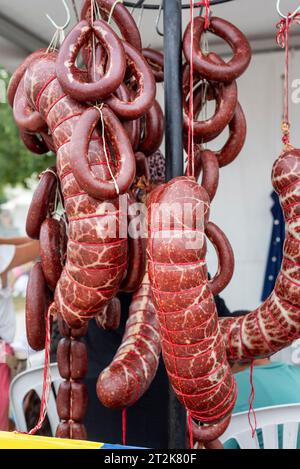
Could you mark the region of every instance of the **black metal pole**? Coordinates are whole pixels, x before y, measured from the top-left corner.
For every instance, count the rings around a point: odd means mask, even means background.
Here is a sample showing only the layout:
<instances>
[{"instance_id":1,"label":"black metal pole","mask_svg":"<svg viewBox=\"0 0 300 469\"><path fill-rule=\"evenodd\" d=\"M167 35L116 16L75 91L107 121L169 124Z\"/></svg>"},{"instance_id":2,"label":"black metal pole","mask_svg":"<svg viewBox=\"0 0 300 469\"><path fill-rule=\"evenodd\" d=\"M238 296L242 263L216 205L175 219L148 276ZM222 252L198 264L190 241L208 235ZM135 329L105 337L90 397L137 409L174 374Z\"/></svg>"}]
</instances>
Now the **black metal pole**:
<instances>
[{"instance_id":1,"label":"black metal pole","mask_svg":"<svg viewBox=\"0 0 300 469\"><path fill-rule=\"evenodd\" d=\"M165 144L166 170L167 180L183 175L183 147L182 82L182 45L181 0L164 0L164 52L165 62L164 66L165 76ZM182 449L186 448L186 412L184 408L177 399L170 385L169 394L169 449Z\"/></svg>"},{"instance_id":2,"label":"black metal pole","mask_svg":"<svg viewBox=\"0 0 300 469\"><path fill-rule=\"evenodd\" d=\"M164 0L164 58L165 62L164 66L165 78L165 122L166 126L165 131L165 152L166 160L167 180L183 175L183 132L182 81L182 35L181 12L181 4L180 0Z\"/></svg>"}]
</instances>

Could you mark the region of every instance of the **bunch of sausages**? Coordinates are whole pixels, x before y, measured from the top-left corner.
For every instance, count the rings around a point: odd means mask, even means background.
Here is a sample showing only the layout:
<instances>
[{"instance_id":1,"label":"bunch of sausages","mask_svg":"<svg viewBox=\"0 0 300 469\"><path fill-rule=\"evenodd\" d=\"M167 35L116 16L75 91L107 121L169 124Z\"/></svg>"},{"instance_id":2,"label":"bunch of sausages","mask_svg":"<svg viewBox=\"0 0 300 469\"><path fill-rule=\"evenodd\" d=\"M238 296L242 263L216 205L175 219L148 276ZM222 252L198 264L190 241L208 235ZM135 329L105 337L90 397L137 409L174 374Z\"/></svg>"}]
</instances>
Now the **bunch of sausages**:
<instances>
[{"instance_id":1,"label":"bunch of sausages","mask_svg":"<svg viewBox=\"0 0 300 469\"><path fill-rule=\"evenodd\" d=\"M149 222L148 251L149 275L160 327L163 356L170 381L178 398L186 408L190 416L194 438L211 448L215 441L224 431L228 425L236 397L236 385L231 372L213 298L230 283L234 268L233 251L224 233L214 224L209 221L210 205L216 193L219 179L219 168L232 162L242 149L246 134L246 124L244 114L238 101L236 80L248 67L251 57L251 49L245 36L233 25L222 19L213 17L210 21L209 31L224 39L233 48L233 57L227 64L215 53L206 54L199 46L203 37L205 20L199 16L194 23L194 34L191 36L191 23L186 29L183 41L183 50L186 61L183 70L183 104L185 142L186 148L188 143L187 133L192 125L195 143L194 152L194 177L189 174L175 179L155 189L148 200L148 218ZM209 282L206 261L206 237L210 240L216 250L219 260L218 273ZM223 132L229 126L229 138L221 150L216 152L203 149L203 144L211 141ZM216 100L216 110L211 118L202 121L198 117L206 101ZM193 92L194 114L190 115L190 98ZM190 64L193 63L193 86L191 90ZM201 184L196 181L203 172ZM191 41L193 52L191 56Z\"/></svg>"},{"instance_id":2,"label":"bunch of sausages","mask_svg":"<svg viewBox=\"0 0 300 469\"><path fill-rule=\"evenodd\" d=\"M124 6L111 0L97 0L97 14L91 12L91 1L87 0L83 6L81 20L69 34L59 50L39 50L29 56L14 73L9 86L8 97L24 144L34 153L56 152L57 165L42 174L27 217L27 232L30 237L41 240L41 261L32 268L27 291L26 318L28 340L33 349L41 350L45 347L46 317L50 307L51 319L57 319L62 337L58 347L57 356L59 371L64 380L59 389L57 399L58 414L61 420L56 436L68 438L87 438L83 422L87 406L87 392L83 380L87 370L87 352L82 337L86 334L88 321L95 317L100 328L113 329L119 326L121 309L117 295L120 291L135 292L122 344L111 364L100 376L97 389L100 400L110 408L124 408L135 403L149 386L155 375L161 350L156 316L152 302L146 264L145 240L128 231L127 221L131 222L135 214L130 210L142 188L146 193L151 185L149 157L158 150L164 135L164 120L162 111L156 99L156 82L163 82L163 55L151 49L142 50L140 34L132 17ZM121 34L117 35L107 21L110 13ZM80 59L86 65L82 68L76 67Z\"/></svg>"}]
</instances>

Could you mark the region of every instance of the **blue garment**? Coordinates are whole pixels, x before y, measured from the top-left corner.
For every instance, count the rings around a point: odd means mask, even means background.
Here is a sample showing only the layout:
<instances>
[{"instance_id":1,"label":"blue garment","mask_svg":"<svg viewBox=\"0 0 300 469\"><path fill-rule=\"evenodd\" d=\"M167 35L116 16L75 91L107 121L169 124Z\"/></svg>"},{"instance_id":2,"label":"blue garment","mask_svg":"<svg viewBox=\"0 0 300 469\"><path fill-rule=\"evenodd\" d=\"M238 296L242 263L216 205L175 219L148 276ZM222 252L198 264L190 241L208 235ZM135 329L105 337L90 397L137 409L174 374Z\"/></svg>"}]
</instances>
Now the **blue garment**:
<instances>
[{"instance_id":1,"label":"blue garment","mask_svg":"<svg viewBox=\"0 0 300 469\"><path fill-rule=\"evenodd\" d=\"M282 210L280 205L279 198L275 191L270 195L274 202L273 206L271 209L272 215L274 220L270 246L266 270L262 296L262 302L270 295L274 288L278 274L280 270L282 261L283 253L283 248L285 237L285 222Z\"/></svg>"},{"instance_id":2,"label":"blue garment","mask_svg":"<svg viewBox=\"0 0 300 469\"><path fill-rule=\"evenodd\" d=\"M255 366L253 372L253 380L255 392L255 396L253 404L254 409L282 405L300 403L300 367L283 363L276 362L261 366ZM238 388L238 395L236 404L233 413L237 413L244 412L249 410L249 398L251 390L250 379L250 368L235 375ZM225 443L225 449L235 449L239 448L237 442L232 439ZM257 434L260 447L263 448L263 441L262 432L258 429ZM279 447L282 446L282 428L279 428ZM298 448L300 448L300 439L298 434Z\"/></svg>"}]
</instances>

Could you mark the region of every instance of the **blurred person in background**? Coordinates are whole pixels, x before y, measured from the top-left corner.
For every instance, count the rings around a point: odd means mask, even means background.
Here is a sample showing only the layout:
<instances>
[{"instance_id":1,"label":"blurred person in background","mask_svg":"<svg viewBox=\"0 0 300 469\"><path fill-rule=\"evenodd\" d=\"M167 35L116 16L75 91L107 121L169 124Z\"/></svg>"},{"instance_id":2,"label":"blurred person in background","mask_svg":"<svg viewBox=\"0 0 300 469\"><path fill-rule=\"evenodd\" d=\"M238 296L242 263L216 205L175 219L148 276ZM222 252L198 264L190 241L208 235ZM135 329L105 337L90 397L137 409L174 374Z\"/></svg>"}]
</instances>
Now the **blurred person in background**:
<instances>
[{"instance_id":1,"label":"blurred person in background","mask_svg":"<svg viewBox=\"0 0 300 469\"><path fill-rule=\"evenodd\" d=\"M0 393L1 397L0 402L0 431L8 431L9 427L9 420L8 416L9 408L9 389L11 373L9 365L14 354L11 344L14 340L16 325L16 320L12 297L12 292L9 283L9 272L13 269L24 264L31 262L39 256L39 242L26 238L0 238Z\"/></svg>"}]
</instances>

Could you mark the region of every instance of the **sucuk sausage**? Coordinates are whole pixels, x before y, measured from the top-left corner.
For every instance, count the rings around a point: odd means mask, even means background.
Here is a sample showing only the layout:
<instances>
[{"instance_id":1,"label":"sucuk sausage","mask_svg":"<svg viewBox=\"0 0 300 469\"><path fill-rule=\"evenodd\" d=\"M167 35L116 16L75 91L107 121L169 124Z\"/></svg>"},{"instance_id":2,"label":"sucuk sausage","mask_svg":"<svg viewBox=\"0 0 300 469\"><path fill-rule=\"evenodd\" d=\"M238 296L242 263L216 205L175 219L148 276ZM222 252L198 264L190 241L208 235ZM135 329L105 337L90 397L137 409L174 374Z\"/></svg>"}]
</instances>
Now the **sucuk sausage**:
<instances>
[{"instance_id":1,"label":"sucuk sausage","mask_svg":"<svg viewBox=\"0 0 300 469\"><path fill-rule=\"evenodd\" d=\"M237 318L225 318L220 321L220 325L226 347L228 359L232 361L241 360L250 360L257 357L265 357L275 353L288 346L300 337L299 303L300 293L300 277L299 273L300 255L300 227L299 223L300 205L299 191L300 187L300 149L292 149L282 153L274 165L272 175L273 186L279 196L286 223L286 237L284 245L283 262L273 292L261 306L245 316Z\"/></svg>"},{"instance_id":2,"label":"sucuk sausage","mask_svg":"<svg viewBox=\"0 0 300 469\"><path fill-rule=\"evenodd\" d=\"M129 314L121 344L109 366L101 372L98 379L97 386L97 394L99 399L104 406L115 409L125 408L134 405L149 387L156 374L161 350L158 328L158 324L152 298L150 284L147 271L140 288L133 296L132 302L129 309Z\"/></svg>"},{"instance_id":3,"label":"sucuk sausage","mask_svg":"<svg viewBox=\"0 0 300 469\"><path fill-rule=\"evenodd\" d=\"M17 91L19 85L29 65L38 58L45 54L46 49L39 49L31 54L21 63L12 76L8 86L7 92L7 96L8 102L11 108L13 108L15 95Z\"/></svg>"},{"instance_id":4,"label":"sucuk sausage","mask_svg":"<svg viewBox=\"0 0 300 469\"><path fill-rule=\"evenodd\" d=\"M142 46L141 36L138 29L133 17L130 13L125 6L120 3L116 3L115 0L96 0L99 8L100 8L100 12L103 16L105 21L107 20L110 13L112 13L112 17L115 23L119 29L124 40L129 43L138 50L141 50ZM81 13L81 18L91 22L91 4L90 0L86 0L83 6Z\"/></svg>"},{"instance_id":5,"label":"sucuk sausage","mask_svg":"<svg viewBox=\"0 0 300 469\"><path fill-rule=\"evenodd\" d=\"M42 268L40 263L36 263L32 268L30 272L27 288L26 297L25 318L26 316L26 333L28 342L31 348L36 351L44 350L46 337L46 314L51 302L51 298L50 291L48 290Z\"/></svg>"},{"instance_id":6,"label":"sucuk sausage","mask_svg":"<svg viewBox=\"0 0 300 469\"><path fill-rule=\"evenodd\" d=\"M97 315L95 319L97 324L100 329L109 330L115 330L119 328L121 317L121 303L118 297L114 297L108 305L105 306L101 312Z\"/></svg>"},{"instance_id":7,"label":"sucuk sausage","mask_svg":"<svg viewBox=\"0 0 300 469\"><path fill-rule=\"evenodd\" d=\"M206 235L216 250L219 264L218 267L217 272L213 279L209 282L209 286L211 291L214 296L216 296L224 290L230 282L232 278L234 271L234 255L233 250L230 243L228 239L220 228L212 222L208 222L205 231Z\"/></svg>"},{"instance_id":8,"label":"sucuk sausage","mask_svg":"<svg viewBox=\"0 0 300 469\"><path fill-rule=\"evenodd\" d=\"M86 386L82 383L78 381L64 381L59 387L57 397L57 408L58 414L60 419L64 421L74 420L76 422L81 422L85 415L87 408L88 398Z\"/></svg>"},{"instance_id":9,"label":"sucuk sausage","mask_svg":"<svg viewBox=\"0 0 300 469\"><path fill-rule=\"evenodd\" d=\"M63 269L66 252L67 242L65 224L61 219L60 221L52 218L47 218L41 225L39 240L40 240L40 249L41 263L47 285L53 291L54 291Z\"/></svg>"},{"instance_id":10,"label":"sucuk sausage","mask_svg":"<svg viewBox=\"0 0 300 469\"><path fill-rule=\"evenodd\" d=\"M59 371L61 377L66 380L79 380L84 378L86 374L87 370L88 363L87 352L85 344L79 340L75 340L68 338L64 338L59 341L57 352L57 359Z\"/></svg>"},{"instance_id":11,"label":"sucuk sausage","mask_svg":"<svg viewBox=\"0 0 300 469\"><path fill-rule=\"evenodd\" d=\"M140 286L145 274L146 264L146 240L142 233L143 227L137 216L138 215L135 210L136 201L133 196L129 195L128 200L128 252L128 259L127 274L120 287L120 290L128 293L137 291Z\"/></svg>"},{"instance_id":12,"label":"sucuk sausage","mask_svg":"<svg viewBox=\"0 0 300 469\"><path fill-rule=\"evenodd\" d=\"M144 120L143 131L143 135L139 145L138 150L142 152L147 156L151 155L157 151L160 147L162 143L164 134L164 117L163 112L158 102L155 100L154 104L146 114L143 119Z\"/></svg>"},{"instance_id":13,"label":"sucuk sausage","mask_svg":"<svg viewBox=\"0 0 300 469\"><path fill-rule=\"evenodd\" d=\"M230 122L234 116L237 104L237 85L235 81L226 84L209 82L208 87L207 100L216 99L216 109L214 115L206 120L202 121L195 120L201 110L203 105L203 87L199 86L194 92L194 118L193 122L194 136L194 141L197 143L207 142L217 137L226 127ZM187 63L183 70L183 117L184 131L188 133L189 125L189 103L188 96L190 89L189 70L189 66ZM194 78L194 82L198 82L201 78L196 76ZM211 53L210 55L216 55Z\"/></svg>"},{"instance_id":14,"label":"sucuk sausage","mask_svg":"<svg viewBox=\"0 0 300 469\"><path fill-rule=\"evenodd\" d=\"M29 133L25 131L20 131L20 137L23 143L27 149L31 152L35 154L42 155L48 153L49 149L44 139L41 135Z\"/></svg>"},{"instance_id":15,"label":"sucuk sausage","mask_svg":"<svg viewBox=\"0 0 300 469\"><path fill-rule=\"evenodd\" d=\"M195 179L198 180L202 171L202 178L201 185L207 192L209 196L211 203L215 196L219 183L219 165L218 160L214 152L212 152L209 150L202 150L195 144L194 149L195 158L194 169Z\"/></svg>"},{"instance_id":16,"label":"sucuk sausage","mask_svg":"<svg viewBox=\"0 0 300 469\"><path fill-rule=\"evenodd\" d=\"M122 222L122 213L119 208L120 201L116 199L109 202L96 200L81 189L73 175L71 163L71 144L72 136L82 113L86 110L86 106L65 95L56 77L56 53L48 53L31 64L27 71L25 81L25 88L29 101L35 109L39 111L46 122L52 135L57 155L57 172L60 179L66 214L69 224L69 237L67 251L67 262L56 288L55 293L55 308L72 329L79 328L96 316L99 312L116 294L124 277L127 267L127 238L119 235L119 228ZM101 135L96 128L92 135L87 157L96 178L107 181L111 179L103 149ZM117 226L114 233L107 227L112 225ZM127 157L131 160L131 152Z\"/></svg>"},{"instance_id":17,"label":"sucuk sausage","mask_svg":"<svg viewBox=\"0 0 300 469\"><path fill-rule=\"evenodd\" d=\"M105 101L108 105L115 113L119 117L125 120L134 120L139 118L148 112L154 103L156 92L156 87L153 74L146 61L139 51L128 43L123 42L126 56L127 68L126 73L130 73L130 76L135 78L136 82L136 87L137 89L135 94L130 101L125 102L112 95Z\"/></svg>"},{"instance_id":18,"label":"sucuk sausage","mask_svg":"<svg viewBox=\"0 0 300 469\"><path fill-rule=\"evenodd\" d=\"M107 97L118 88L124 79L126 63L124 49L121 41L108 24L101 20L95 21L92 27L84 19L75 27L67 37L60 49L57 60L56 70L58 79L64 91L70 96L79 101L97 101ZM81 48L88 40L91 34L95 34L108 55L106 71L104 75L99 77L99 81L85 82L76 77L74 73L77 70L75 64L76 59Z\"/></svg>"},{"instance_id":19,"label":"sucuk sausage","mask_svg":"<svg viewBox=\"0 0 300 469\"><path fill-rule=\"evenodd\" d=\"M90 108L83 113L72 135L71 146L71 165L74 176L81 189L96 199L103 200L116 198L118 195L126 193L133 182L135 175L135 159L129 139L120 122L109 108L106 106L100 111L94 108ZM97 179L91 170L87 156L89 152L90 141L94 130L101 117L100 112L102 112L105 126L105 130L109 138L110 143L113 147L118 162L117 171L114 176L114 180L104 180ZM109 151L107 146L106 151Z\"/></svg>"},{"instance_id":20,"label":"sucuk sausage","mask_svg":"<svg viewBox=\"0 0 300 469\"><path fill-rule=\"evenodd\" d=\"M208 31L225 40L233 50L233 56L228 63L221 64L217 64L212 61L209 56L202 51L199 46L201 42L201 37L204 31L204 25L205 19L201 17L197 17L194 21L193 46L194 56L191 58L191 22L188 26L185 32L183 40L183 51L186 59L189 63L193 59L194 68L202 77L208 80L228 83L238 78L247 68L251 59L251 48L247 39L241 31L235 26L222 18L211 17Z\"/></svg>"},{"instance_id":21,"label":"sucuk sausage","mask_svg":"<svg viewBox=\"0 0 300 469\"><path fill-rule=\"evenodd\" d=\"M47 216L54 208L55 195L57 188L57 177L55 172L55 168L50 168L50 169L41 174L38 186L34 193L31 204L28 211L26 222L26 231L28 236L33 239L39 239L41 226Z\"/></svg>"},{"instance_id":22,"label":"sucuk sausage","mask_svg":"<svg viewBox=\"0 0 300 469\"><path fill-rule=\"evenodd\" d=\"M156 50L149 48L143 48L142 52L150 67L154 75L156 82L159 83L164 81L164 55L160 52Z\"/></svg>"},{"instance_id":23,"label":"sucuk sausage","mask_svg":"<svg viewBox=\"0 0 300 469\"><path fill-rule=\"evenodd\" d=\"M17 125L22 131L29 132L37 133L41 131L44 131L48 128L45 122L37 111L33 110L28 101L27 96L24 89L24 77L22 77L16 92L13 105L13 113L15 121Z\"/></svg>"},{"instance_id":24,"label":"sucuk sausage","mask_svg":"<svg viewBox=\"0 0 300 469\"><path fill-rule=\"evenodd\" d=\"M178 398L186 408L194 420L206 424L214 424L221 422L229 416L234 406L236 397L236 385L228 363L221 333L219 328L217 312L213 297L209 287L205 259L206 248L204 232L208 222L209 210L209 197L205 190L197 184L193 178L179 177L159 187L152 192L148 201L148 252L149 274L154 303L159 321L163 356L170 381Z\"/></svg>"},{"instance_id":25,"label":"sucuk sausage","mask_svg":"<svg viewBox=\"0 0 300 469\"><path fill-rule=\"evenodd\" d=\"M55 436L56 438L71 439L79 440L83 440L87 441L88 437L85 427L82 423L78 423L73 421L69 422L70 421L63 421L58 425Z\"/></svg>"}]
</instances>

